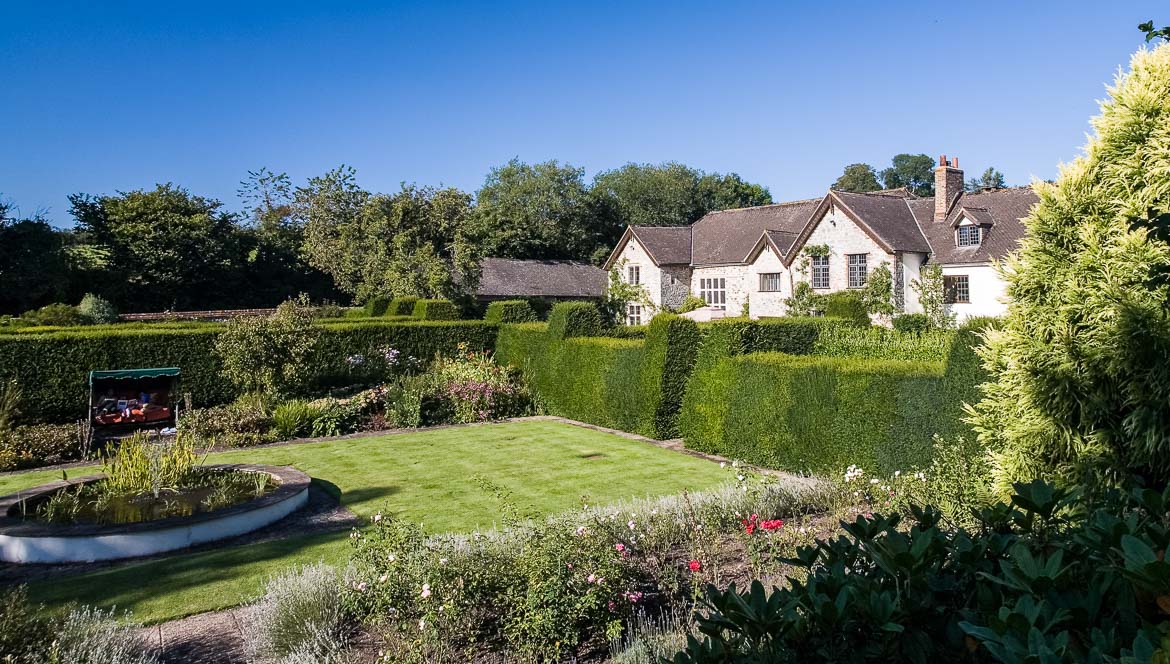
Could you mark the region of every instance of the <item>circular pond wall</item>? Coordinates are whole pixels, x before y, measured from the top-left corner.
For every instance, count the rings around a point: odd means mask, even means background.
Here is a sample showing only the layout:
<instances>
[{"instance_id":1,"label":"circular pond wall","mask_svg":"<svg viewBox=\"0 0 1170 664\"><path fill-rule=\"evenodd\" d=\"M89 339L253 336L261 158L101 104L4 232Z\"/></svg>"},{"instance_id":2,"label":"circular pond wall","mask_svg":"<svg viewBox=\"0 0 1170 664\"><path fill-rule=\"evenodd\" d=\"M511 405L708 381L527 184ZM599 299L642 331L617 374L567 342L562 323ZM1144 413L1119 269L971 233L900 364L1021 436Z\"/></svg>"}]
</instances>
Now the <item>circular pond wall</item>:
<instances>
[{"instance_id":1,"label":"circular pond wall","mask_svg":"<svg viewBox=\"0 0 1170 664\"><path fill-rule=\"evenodd\" d=\"M257 499L209 512L137 523L110 525L81 524L63 525L25 519L21 516L24 505L65 488L104 479L104 475L96 475L68 481L60 480L0 498L0 560L12 563L40 563L44 564L101 561L152 555L245 534L276 522L305 505L307 501L310 477L294 468L240 464L206 466L206 468L268 473L280 484L276 489Z\"/></svg>"}]
</instances>

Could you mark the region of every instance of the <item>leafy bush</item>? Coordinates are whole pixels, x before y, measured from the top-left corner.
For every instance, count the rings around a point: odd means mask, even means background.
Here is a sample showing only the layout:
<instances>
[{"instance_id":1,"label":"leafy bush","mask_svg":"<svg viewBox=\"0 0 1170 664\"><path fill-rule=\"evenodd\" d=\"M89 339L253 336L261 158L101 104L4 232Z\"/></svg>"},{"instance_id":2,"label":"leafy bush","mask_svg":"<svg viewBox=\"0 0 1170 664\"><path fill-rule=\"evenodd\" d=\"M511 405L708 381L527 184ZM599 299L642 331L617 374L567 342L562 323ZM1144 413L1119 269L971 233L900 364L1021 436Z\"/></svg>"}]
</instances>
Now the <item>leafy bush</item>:
<instances>
[{"instance_id":1,"label":"leafy bush","mask_svg":"<svg viewBox=\"0 0 1170 664\"><path fill-rule=\"evenodd\" d=\"M60 463L81 458L83 450L81 432L77 424L41 424L35 425L18 426L6 431L0 431L0 471L13 470Z\"/></svg>"},{"instance_id":2,"label":"leafy bush","mask_svg":"<svg viewBox=\"0 0 1170 664\"><path fill-rule=\"evenodd\" d=\"M693 311L706 306L706 301L702 298L689 293L680 306L678 312L681 313L685 313Z\"/></svg>"},{"instance_id":3,"label":"leafy bush","mask_svg":"<svg viewBox=\"0 0 1170 664\"><path fill-rule=\"evenodd\" d=\"M0 384L0 436L11 429L15 424L20 413L22 394L19 385L14 381Z\"/></svg>"},{"instance_id":4,"label":"leafy bush","mask_svg":"<svg viewBox=\"0 0 1170 664\"><path fill-rule=\"evenodd\" d=\"M553 307L548 320L548 333L552 339L559 340L574 337L594 337L602 335L604 327L601 314L595 304L588 302L559 302Z\"/></svg>"},{"instance_id":5,"label":"leafy bush","mask_svg":"<svg viewBox=\"0 0 1170 664\"><path fill-rule=\"evenodd\" d=\"M422 320L456 320L460 319L459 310L455 304L449 300L431 299L420 299L414 303L413 317Z\"/></svg>"},{"instance_id":6,"label":"leafy bush","mask_svg":"<svg viewBox=\"0 0 1170 664\"><path fill-rule=\"evenodd\" d=\"M364 304L362 310L366 317L380 317L387 314L391 301L390 297L380 296L371 296Z\"/></svg>"},{"instance_id":7,"label":"leafy bush","mask_svg":"<svg viewBox=\"0 0 1170 664\"><path fill-rule=\"evenodd\" d=\"M414 313L415 305L419 298L411 296L395 297L390 303L385 313L386 315L401 316L408 316L413 317Z\"/></svg>"},{"instance_id":8,"label":"leafy bush","mask_svg":"<svg viewBox=\"0 0 1170 664\"><path fill-rule=\"evenodd\" d=\"M907 333L921 333L931 329L931 323L929 317L924 313L911 313L895 316L892 321L894 330Z\"/></svg>"},{"instance_id":9,"label":"leafy bush","mask_svg":"<svg viewBox=\"0 0 1170 664\"><path fill-rule=\"evenodd\" d=\"M634 326L628 325L617 325L605 330L605 336L620 339L645 339L647 335L648 325L638 325Z\"/></svg>"},{"instance_id":10,"label":"leafy bush","mask_svg":"<svg viewBox=\"0 0 1170 664\"><path fill-rule=\"evenodd\" d=\"M86 293L78 307L78 311L83 321L89 324L110 324L118 321L118 312L114 305L107 300L91 293Z\"/></svg>"},{"instance_id":11,"label":"leafy bush","mask_svg":"<svg viewBox=\"0 0 1170 664\"><path fill-rule=\"evenodd\" d=\"M62 615L55 615L29 603L23 587L0 589L0 650L6 661L16 664L38 664L44 662L72 662L80 664L153 664L159 660L140 637L136 626L119 622L113 613L85 607L76 608Z\"/></svg>"},{"instance_id":12,"label":"leafy bush","mask_svg":"<svg viewBox=\"0 0 1170 664\"><path fill-rule=\"evenodd\" d=\"M757 580L748 591L707 589L707 611L697 620L699 632L673 660L676 664L739 661L795 662L810 661L919 661L960 657L969 661L1036 662L1089 661L1112 662L1159 661L1170 641L1165 599L1170 591L1170 565L1160 553L1170 539L1170 490L1156 491L1137 486L1127 491L1067 491L1039 481L1015 485L1010 504L1000 503L980 511L978 531L940 529L940 514L931 507L914 509L908 528L897 515L864 517L842 524L848 535L803 548L788 562L807 571L807 578L768 593Z\"/></svg>"},{"instance_id":13,"label":"leafy bush","mask_svg":"<svg viewBox=\"0 0 1170 664\"><path fill-rule=\"evenodd\" d=\"M310 406L308 402L300 400L292 400L281 403L273 410L272 417L274 432L278 440L288 440L307 435L312 432L314 423L319 414L318 410Z\"/></svg>"},{"instance_id":14,"label":"leafy bush","mask_svg":"<svg viewBox=\"0 0 1170 664\"><path fill-rule=\"evenodd\" d=\"M858 325L867 326L871 324L868 307L859 294L852 291L837 291L824 296L821 303L825 317L845 319L853 322Z\"/></svg>"},{"instance_id":15,"label":"leafy bush","mask_svg":"<svg viewBox=\"0 0 1170 664\"><path fill-rule=\"evenodd\" d=\"M305 393L314 380L313 354L320 334L320 328L315 326L307 300L282 303L273 315L265 317L243 317L232 319L216 341L215 350L223 365L223 374L241 390L261 392L276 396L291 396Z\"/></svg>"},{"instance_id":16,"label":"leafy bush","mask_svg":"<svg viewBox=\"0 0 1170 664\"><path fill-rule=\"evenodd\" d=\"M536 312L527 300L502 300L489 303L484 316L485 321L497 323L513 323L536 322L538 318Z\"/></svg>"},{"instance_id":17,"label":"leafy bush","mask_svg":"<svg viewBox=\"0 0 1170 664\"><path fill-rule=\"evenodd\" d=\"M341 602L341 577L332 567L319 563L284 571L274 576L267 582L263 596L252 605L252 611L243 631L245 649L251 661L274 661L311 651L317 658L305 661L323 661L344 651L346 617Z\"/></svg>"},{"instance_id":18,"label":"leafy bush","mask_svg":"<svg viewBox=\"0 0 1170 664\"><path fill-rule=\"evenodd\" d=\"M61 303L47 305L39 309L26 312L20 317L24 320L37 326L60 326L65 327L81 325L86 322L81 313L77 307Z\"/></svg>"}]
</instances>

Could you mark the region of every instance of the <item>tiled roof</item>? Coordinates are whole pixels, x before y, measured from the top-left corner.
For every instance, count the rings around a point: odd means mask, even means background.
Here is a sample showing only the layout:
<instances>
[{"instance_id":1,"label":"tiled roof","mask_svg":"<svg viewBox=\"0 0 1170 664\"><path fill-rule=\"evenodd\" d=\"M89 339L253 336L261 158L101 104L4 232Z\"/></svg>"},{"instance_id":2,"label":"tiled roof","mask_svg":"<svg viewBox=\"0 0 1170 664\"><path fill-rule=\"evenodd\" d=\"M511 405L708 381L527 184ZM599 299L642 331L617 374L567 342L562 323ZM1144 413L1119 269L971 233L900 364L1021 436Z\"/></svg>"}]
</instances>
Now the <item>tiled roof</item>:
<instances>
[{"instance_id":1,"label":"tiled roof","mask_svg":"<svg viewBox=\"0 0 1170 664\"><path fill-rule=\"evenodd\" d=\"M608 276L605 270L587 264L567 261L521 260L494 258L485 258L480 261L481 274L477 292L478 296L488 298L515 297L603 297L608 285Z\"/></svg>"},{"instance_id":2,"label":"tiled roof","mask_svg":"<svg viewBox=\"0 0 1170 664\"><path fill-rule=\"evenodd\" d=\"M742 263L765 231L773 231L781 235L792 234L793 240L784 240L789 250L796 236L804 227L822 199L812 199L779 204L712 212L707 214L692 226L692 265ZM785 246L780 241L777 246Z\"/></svg>"},{"instance_id":3,"label":"tiled roof","mask_svg":"<svg viewBox=\"0 0 1170 664\"><path fill-rule=\"evenodd\" d=\"M687 226L662 227L648 226L632 226L633 233L658 265L681 264L689 264L691 260L691 227Z\"/></svg>"},{"instance_id":4,"label":"tiled roof","mask_svg":"<svg viewBox=\"0 0 1170 664\"><path fill-rule=\"evenodd\" d=\"M886 192L856 193L833 191L834 196L865 226L883 243L892 251L930 252L930 246L907 204L909 194L900 194L892 195Z\"/></svg>"},{"instance_id":5,"label":"tiled roof","mask_svg":"<svg viewBox=\"0 0 1170 664\"><path fill-rule=\"evenodd\" d=\"M931 260L938 263L982 263L1002 258L1016 249L1027 231L1021 220L1028 215L1032 206L1039 200L1032 187L1018 187L977 193L964 193L958 200L947 219L939 222L933 222L933 203L923 212L915 211L921 226L933 250ZM955 242L955 228L964 215L984 227L981 245L972 247L956 247Z\"/></svg>"}]
</instances>

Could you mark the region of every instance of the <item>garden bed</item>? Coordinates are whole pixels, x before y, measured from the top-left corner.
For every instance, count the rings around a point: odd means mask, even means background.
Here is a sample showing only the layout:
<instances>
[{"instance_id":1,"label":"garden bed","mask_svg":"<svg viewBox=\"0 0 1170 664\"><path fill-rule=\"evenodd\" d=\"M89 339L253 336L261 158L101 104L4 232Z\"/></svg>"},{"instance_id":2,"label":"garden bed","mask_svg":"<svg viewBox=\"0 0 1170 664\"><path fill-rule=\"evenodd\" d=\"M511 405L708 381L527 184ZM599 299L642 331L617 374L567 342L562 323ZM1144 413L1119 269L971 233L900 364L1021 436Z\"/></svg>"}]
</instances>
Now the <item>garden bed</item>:
<instances>
[{"instance_id":1,"label":"garden bed","mask_svg":"<svg viewBox=\"0 0 1170 664\"><path fill-rule=\"evenodd\" d=\"M28 518L29 508L65 490L102 481L106 477L100 474L73 480L59 480L0 498L0 560L17 563L49 563L87 562L146 556L237 536L274 523L303 506L307 502L310 477L294 468L240 464L206 466L208 470L267 473L278 486L258 498L218 509L145 521L109 524L89 523L56 524Z\"/></svg>"}]
</instances>

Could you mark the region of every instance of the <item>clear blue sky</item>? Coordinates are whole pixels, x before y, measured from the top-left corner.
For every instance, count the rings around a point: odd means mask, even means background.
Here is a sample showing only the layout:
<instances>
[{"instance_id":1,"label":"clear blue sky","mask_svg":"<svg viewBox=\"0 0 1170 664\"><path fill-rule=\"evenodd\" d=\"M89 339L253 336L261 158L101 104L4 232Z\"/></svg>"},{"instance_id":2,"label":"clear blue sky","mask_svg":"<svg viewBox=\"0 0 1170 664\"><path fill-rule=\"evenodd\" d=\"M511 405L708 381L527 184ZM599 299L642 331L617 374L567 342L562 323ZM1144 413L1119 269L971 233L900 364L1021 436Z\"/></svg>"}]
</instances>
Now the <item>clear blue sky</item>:
<instances>
[{"instance_id":1,"label":"clear blue sky","mask_svg":"<svg viewBox=\"0 0 1170 664\"><path fill-rule=\"evenodd\" d=\"M170 181L238 208L235 190L247 170L263 166L288 172L298 182L344 162L355 167L365 188L392 192L402 180L476 190L489 169L515 156L531 162L556 158L586 168L587 175L628 162L678 161L710 171L733 171L768 186L778 200L820 196L848 162L865 161L881 168L895 152L957 155L969 174L994 164L1013 185L1055 176L1057 164L1076 155L1106 84L1143 40L1135 26L1146 19L1170 23L1166 2L786 2L459 3L139 2L4 2L0 11L0 191L28 214L42 208L57 224L68 225L68 193L111 193Z\"/></svg>"}]
</instances>

